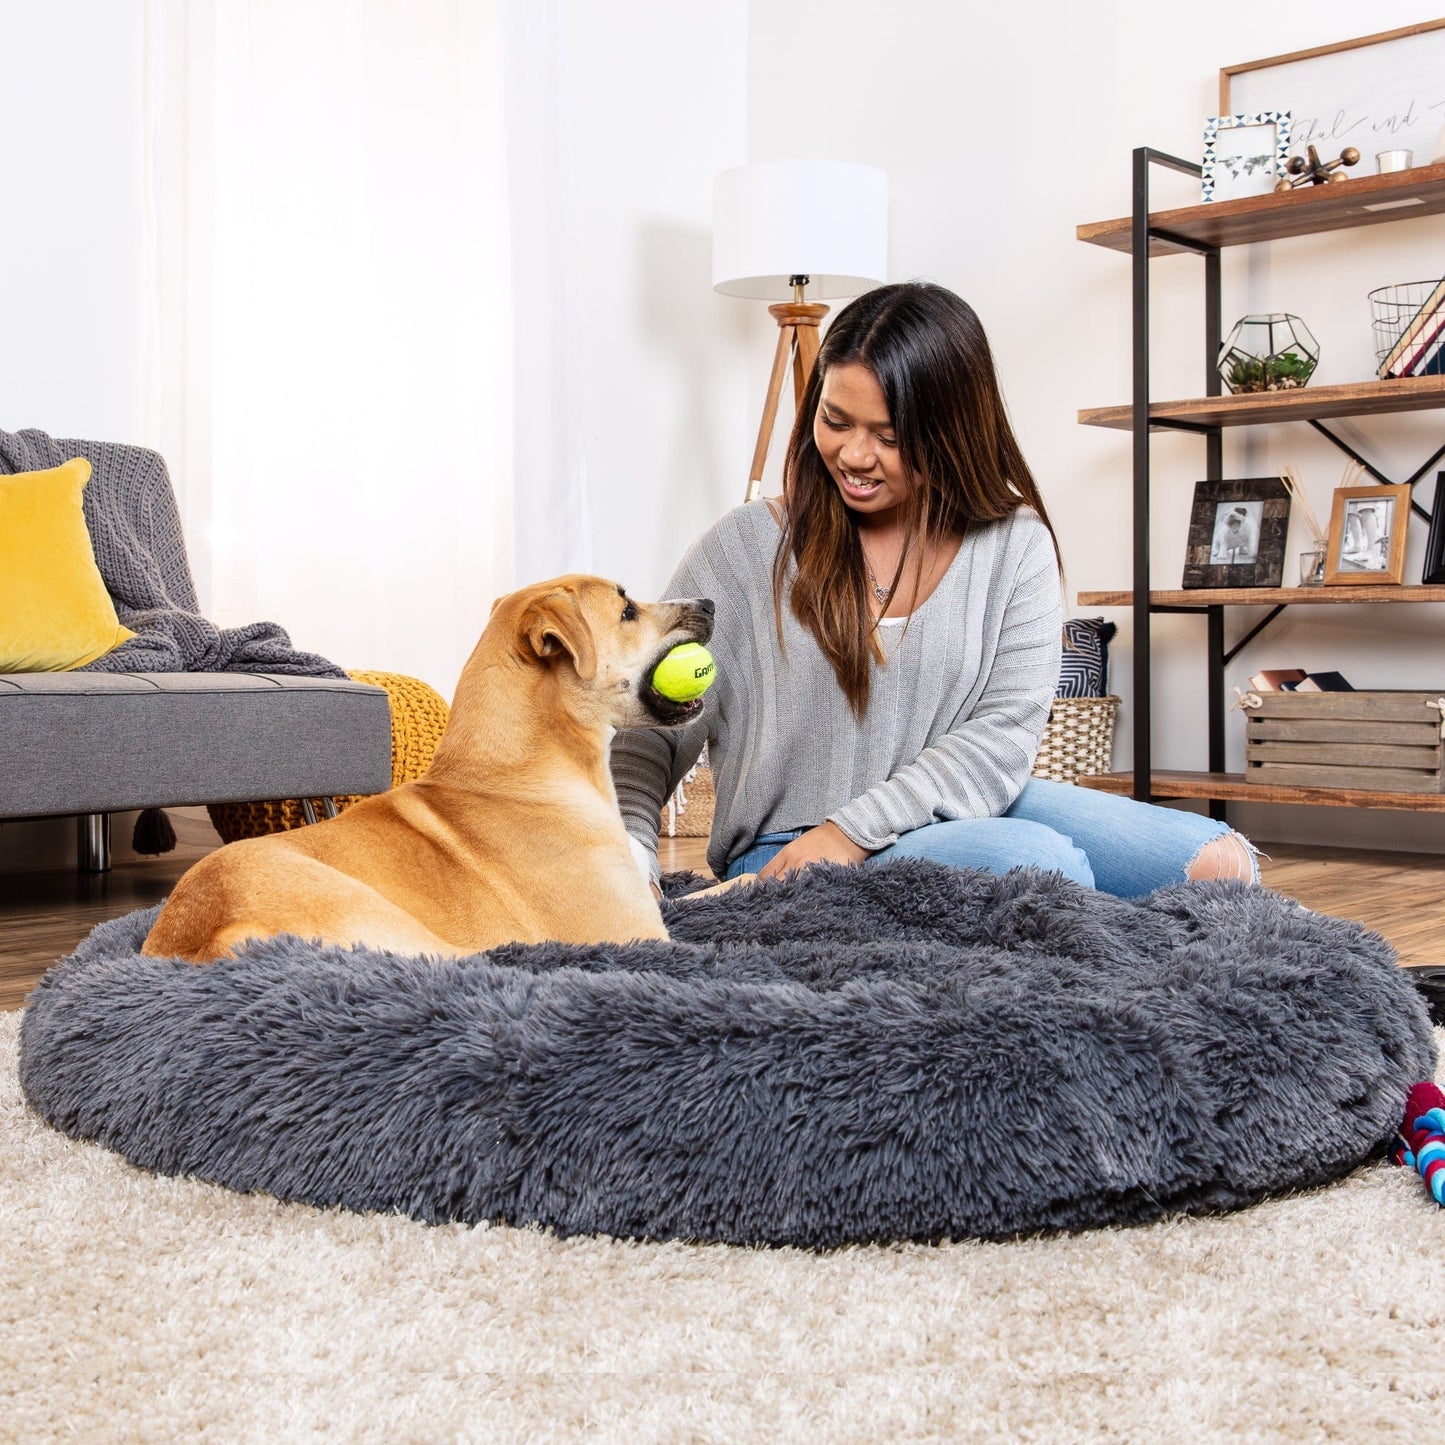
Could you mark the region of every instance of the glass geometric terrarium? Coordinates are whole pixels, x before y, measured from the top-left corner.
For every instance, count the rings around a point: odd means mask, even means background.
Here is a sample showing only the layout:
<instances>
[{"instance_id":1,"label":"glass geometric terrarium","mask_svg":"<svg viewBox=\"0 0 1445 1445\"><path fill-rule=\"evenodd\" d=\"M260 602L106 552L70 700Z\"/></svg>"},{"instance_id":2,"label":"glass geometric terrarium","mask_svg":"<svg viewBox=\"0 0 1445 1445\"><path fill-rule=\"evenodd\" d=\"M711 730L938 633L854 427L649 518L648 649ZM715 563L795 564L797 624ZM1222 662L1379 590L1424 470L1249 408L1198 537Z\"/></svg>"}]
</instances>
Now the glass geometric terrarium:
<instances>
[{"instance_id":1,"label":"glass geometric terrarium","mask_svg":"<svg viewBox=\"0 0 1445 1445\"><path fill-rule=\"evenodd\" d=\"M1305 386L1318 364L1320 346L1300 317L1285 313L1246 315L1238 321L1221 347L1218 360L1218 372L1231 394L1285 390Z\"/></svg>"}]
</instances>

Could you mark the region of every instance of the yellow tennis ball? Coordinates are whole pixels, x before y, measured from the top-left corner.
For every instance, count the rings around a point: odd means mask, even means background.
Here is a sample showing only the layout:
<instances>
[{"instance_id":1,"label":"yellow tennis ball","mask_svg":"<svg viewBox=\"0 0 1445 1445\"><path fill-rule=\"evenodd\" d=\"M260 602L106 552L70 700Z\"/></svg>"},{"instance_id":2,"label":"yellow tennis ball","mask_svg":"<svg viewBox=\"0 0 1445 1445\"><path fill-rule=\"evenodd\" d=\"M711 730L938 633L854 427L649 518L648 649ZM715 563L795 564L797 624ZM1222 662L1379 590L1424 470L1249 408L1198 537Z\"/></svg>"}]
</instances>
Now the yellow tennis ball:
<instances>
[{"instance_id":1,"label":"yellow tennis ball","mask_svg":"<svg viewBox=\"0 0 1445 1445\"><path fill-rule=\"evenodd\" d=\"M700 697L713 683L716 673L715 660L705 647L695 641L678 645L666 654L654 670L651 685L657 693L671 701L686 702Z\"/></svg>"}]
</instances>

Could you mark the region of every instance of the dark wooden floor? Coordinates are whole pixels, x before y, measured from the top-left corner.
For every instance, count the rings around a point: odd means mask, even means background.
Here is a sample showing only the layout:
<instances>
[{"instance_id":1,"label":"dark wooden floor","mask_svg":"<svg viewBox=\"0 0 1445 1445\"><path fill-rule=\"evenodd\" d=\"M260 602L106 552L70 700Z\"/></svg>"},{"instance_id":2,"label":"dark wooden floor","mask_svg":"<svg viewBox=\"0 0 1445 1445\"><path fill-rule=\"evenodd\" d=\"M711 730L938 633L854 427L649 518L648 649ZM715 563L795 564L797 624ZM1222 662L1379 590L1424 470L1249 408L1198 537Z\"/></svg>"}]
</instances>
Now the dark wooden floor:
<instances>
[{"instance_id":1,"label":"dark wooden floor","mask_svg":"<svg viewBox=\"0 0 1445 1445\"><path fill-rule=\"evenodd\" d=\"M108 874L87 878L68 871L0 873L0 1009L17 1009L46 968L70 951L99 922L160 901L187 866L218 842L202 812L174 815L179 840L176 852L156 860L134 860L118 839L118 861ZM1356 851L1278 844L1266 845L1271 857L1263 864L1264 882L1315 910L1355 919L1387 936L1405 964L1445 964L1445 856ZM661 857L664 869L705 869L705 840L664 838Z\"/></svg>"}]
</instances>

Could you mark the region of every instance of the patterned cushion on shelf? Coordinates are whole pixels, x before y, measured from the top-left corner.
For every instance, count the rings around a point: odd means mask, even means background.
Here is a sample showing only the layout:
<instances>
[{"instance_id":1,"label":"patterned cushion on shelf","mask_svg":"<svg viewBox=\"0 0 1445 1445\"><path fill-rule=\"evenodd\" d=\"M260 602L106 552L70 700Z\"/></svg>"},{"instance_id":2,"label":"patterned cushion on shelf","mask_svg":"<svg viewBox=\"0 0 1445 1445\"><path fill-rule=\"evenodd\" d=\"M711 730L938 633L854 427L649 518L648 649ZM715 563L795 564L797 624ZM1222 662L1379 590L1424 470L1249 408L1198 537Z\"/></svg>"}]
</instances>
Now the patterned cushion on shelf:
<instances>
[{"instance_id":1,"label":"patterned cushion on shelf","mask_svg":"<svg viewBox=\"0 0 1445 1445\"><path fill-rule=\"evenodd\" d=\"M1060 676L1056 691L1056 697L1067 698L1100 697L1107 693L1108 659L1108 644L1117 631L1116 624L1097 617L1072 619L1064 624L1064 637Z\"/></svg>"}]
</instances>

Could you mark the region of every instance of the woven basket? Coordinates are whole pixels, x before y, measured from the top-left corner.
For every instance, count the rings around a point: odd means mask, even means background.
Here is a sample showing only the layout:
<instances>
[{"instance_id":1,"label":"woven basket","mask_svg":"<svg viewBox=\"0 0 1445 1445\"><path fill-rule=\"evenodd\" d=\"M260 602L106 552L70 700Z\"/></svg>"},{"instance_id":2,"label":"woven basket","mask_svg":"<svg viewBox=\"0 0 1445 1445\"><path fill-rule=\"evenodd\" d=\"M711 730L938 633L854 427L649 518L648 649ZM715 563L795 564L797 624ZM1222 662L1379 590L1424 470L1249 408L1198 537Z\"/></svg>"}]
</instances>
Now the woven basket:
<instances>
[{"instance_id":1,"label":"woven basket","mask_svg":"<svg viewBox=\"0 0 1445 1445\"><path fill-rule=\"evenodd\" d=\"M686 776L663 809L661 817L661 833L668 837L705 838L710 837L715 805L715 787L710 767L704 764L694 768Z\"/></svg>"},{"instance_id":2,"label":"woven basket","mask_svg":"<svg viewBox=\"0 0 1445 1445\"><path fill-rule=\"evenodd\" d=\"M349 678L387 691L391 714L392 787L419 778L428 768L449 716L448 703L429 685L413 677L386 672L349 671ZM217 804L207 807L212 823L224 842L292 829L304 825L304 813L297 799ZM342 812L364 794L335 797L337 809Z\"/></svg>"},{"instance_id":3,"label":"woven basket","mask_svg":"<svg viewBox=\"0 0 1445 1445\"><path fill-rule=\"evenodd\" d=\"M1032 771L1034 777L1072 784L1079 774L1100 774L1110 772L1115 721L1120 698L1112 695L1103 697L1055 698Z\"/></svg>"}]
</instances>

